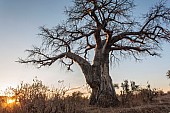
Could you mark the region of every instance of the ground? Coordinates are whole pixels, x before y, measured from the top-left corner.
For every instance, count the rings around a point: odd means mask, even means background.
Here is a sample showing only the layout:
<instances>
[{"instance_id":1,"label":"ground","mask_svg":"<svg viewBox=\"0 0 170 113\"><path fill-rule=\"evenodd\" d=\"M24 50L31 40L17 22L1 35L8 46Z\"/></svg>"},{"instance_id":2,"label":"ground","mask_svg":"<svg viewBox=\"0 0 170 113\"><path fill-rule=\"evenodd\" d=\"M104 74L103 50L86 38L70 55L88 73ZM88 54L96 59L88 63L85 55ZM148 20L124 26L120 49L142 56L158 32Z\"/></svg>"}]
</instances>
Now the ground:
<instances>
[{"instance_id":1,"label":"ground","mask_svg":"<svg viewBox=\"0 0 170 113\"><path fill-rule=\"evenodd\" d=\"M79 112L82 113L170 113L170 92L169 94L165 94L161 95L156 98L154 98L152 102L145 105L138 106L129 108L121 108L123 107L115 108L111 108L113 107L108 108L104 108L92 107L83 108L77 111L79 113Z\"/></svg>"}]
</instances>

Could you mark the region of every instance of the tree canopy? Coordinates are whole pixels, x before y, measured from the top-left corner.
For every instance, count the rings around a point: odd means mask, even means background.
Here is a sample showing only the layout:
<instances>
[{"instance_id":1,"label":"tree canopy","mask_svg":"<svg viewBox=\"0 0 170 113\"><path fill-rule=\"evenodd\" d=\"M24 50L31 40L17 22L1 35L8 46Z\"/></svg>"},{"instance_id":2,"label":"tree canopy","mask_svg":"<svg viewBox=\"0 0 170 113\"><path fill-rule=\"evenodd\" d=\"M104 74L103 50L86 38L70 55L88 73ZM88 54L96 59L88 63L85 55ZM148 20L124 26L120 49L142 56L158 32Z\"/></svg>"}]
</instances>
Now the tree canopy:
<instances>
[{"instance_id":1,"label":"tree canopy","mask_svg":"<svg viewBox=\"0 0 170 113\"><path fill-rule=\"evenodd\" d=\"M89 61L90 59L89 54L91 55L93 54L89 53L97 47L99 48L102 47L104 52L106 47L108 47L110 52L110 58L114 60L119 59L119 55L124 56L132 56L137 60L139 55L147 54L152 56L156 55L160 55L157 50L161 50L161 46L160 42L164 40L170 42L170 34L169 30L170 16L170 9L165 7L165 2L161 2L151 8L149 12L142 16L143 21L140 19L135 19L132 12L135 6L132 0L74 0L74 6L67 8L65 12L68 17L64 24L60 24L53 28L49 29L50 28L41 27L41 33L39 33L43 40L42 47L35 47L31 50L27 50L30 54L27 60L19 60L23 63L30 62L37 64L41 67L41 66L50 65L54 63L58 58L63 63L70 69L69 66L74 63L72 61L66 62L61 58L67 56L68 52L72 54L76 54L82 56L82 58ZM100 35L100 38L95 38L95 35Z\"/></svg>"}]
</instances>

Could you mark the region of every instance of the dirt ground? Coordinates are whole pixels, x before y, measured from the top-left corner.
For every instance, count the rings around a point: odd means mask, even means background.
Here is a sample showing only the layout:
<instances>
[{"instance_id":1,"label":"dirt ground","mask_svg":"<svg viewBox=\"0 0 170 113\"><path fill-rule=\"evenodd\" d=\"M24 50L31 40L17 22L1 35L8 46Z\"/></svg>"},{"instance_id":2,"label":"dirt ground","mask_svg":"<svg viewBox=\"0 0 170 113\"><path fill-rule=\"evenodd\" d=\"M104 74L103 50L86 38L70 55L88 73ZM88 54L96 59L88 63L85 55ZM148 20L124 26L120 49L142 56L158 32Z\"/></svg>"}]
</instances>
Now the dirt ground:
<instances>
[{"instance_id":1,"label":"dirt ground","mask_svg":"<svg viewBox=\"0 0 170 113\"><path fill-rule=\"evenodd\" d=\"M93 107L83 108L78 111L78 113L170 113L170 94L166 94L159 96L156 98L154 98L153 102L152 102L148 104L143 105L129 108L121 108L123 107L115 108L111 108L113 107L107 108L103 108Z\"/></svg>"}]
</instances>

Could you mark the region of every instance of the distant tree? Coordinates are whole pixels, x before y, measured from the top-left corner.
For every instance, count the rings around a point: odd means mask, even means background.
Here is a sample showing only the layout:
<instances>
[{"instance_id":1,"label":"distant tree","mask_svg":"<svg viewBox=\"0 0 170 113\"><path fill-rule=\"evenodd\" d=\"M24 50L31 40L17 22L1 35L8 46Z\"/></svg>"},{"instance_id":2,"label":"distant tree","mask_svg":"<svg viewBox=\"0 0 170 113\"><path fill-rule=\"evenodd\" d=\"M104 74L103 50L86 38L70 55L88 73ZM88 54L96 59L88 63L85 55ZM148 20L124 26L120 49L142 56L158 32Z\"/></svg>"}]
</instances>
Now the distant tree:
<instances>
[{"instance_id":1,"label":"distant tree","mask_svg":"<svg viewBox=\"0 0 170 113\"><path fill-rule=\"evenodd\" d=\"M168 72L166 74L167 77L170 78L170 70L168 70Z\"/></svg>"},{"instance_id":2,"label":"distant tree","mask_svg":"<svg viewBox=\"0 0 170 113\"><path fill-rule=\"evenodd\" d=\"M67 8L65 12L68 17L65 23L57 25L57 26L51 29L41 27L41 32L39 35L43 39L42 46L38 47L33 47L33 49L26 51L29 52L28 58L24 59L19 59L19 63L30 63L35 64L39 67L46 66L50 66L58 60L68 68L68 70L71 70L71 66L76 62L80 67L85 77L86 81L92 89L92 92L90 100L90 105L97 105L105 107L118 105L119 101L116 95L109 72L109 64L119 61L120 57L129 58L126 56L132 56L137 60L144 55L159 56L158 50L162 49L161 48L161 43L159 42L165 41L170 42L170 31L169 27L170 19L170 8L167 8L165 2L161 2L151 8L149 12L144 15L140 18L136 19L132 14L133 10L135 7L134 0L74 0L74 6Z\"/></svg>"}]
</instances>

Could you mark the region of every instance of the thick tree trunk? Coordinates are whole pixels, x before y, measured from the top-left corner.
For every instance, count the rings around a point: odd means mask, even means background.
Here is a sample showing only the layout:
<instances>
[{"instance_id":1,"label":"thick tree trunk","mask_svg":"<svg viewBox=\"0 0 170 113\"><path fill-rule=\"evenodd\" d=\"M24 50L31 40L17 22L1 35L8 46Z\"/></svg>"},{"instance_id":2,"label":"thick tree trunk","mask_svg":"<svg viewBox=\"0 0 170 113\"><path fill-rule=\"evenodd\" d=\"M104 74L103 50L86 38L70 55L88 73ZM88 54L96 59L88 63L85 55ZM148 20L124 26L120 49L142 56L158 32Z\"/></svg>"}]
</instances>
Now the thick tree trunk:
<instances>
[{"instance_id":1,"label":"thick tree trunk","mask_svg":"<svg viewBox=\"0 0 170 113\"><path fill-rule=\"evenodd\" d=\"M115 90L112 83L112 80L109 74L109 54L102 54L102 50L101 49L97 49L99 50L96 50L95 56L93 61L93 65L84 60L80 57L76 55L69 53L65 54L68 55L66 56L72 59L76 62L78 63L81 68L84 75L87 83L89 84L92 89L92 93L90 99L90 103L91 105L95 105L103 107L115 106L118 105L119 101L117 98Z\"/></svg>"},{"instance_id":2,"label":"thick tree trunk","mask_svg":"<svg viewBox=\"0 0 170 113\"><path fill-rule=\"evenodd\" d=\"M95 87L92 87L92 93L90 99L90 103L91 105L95 105L103 107L116 106L119 104L119 100L117 98L115 90L113 86L112 80L110 76L109 77L109 73L102 73L101 77L100 84L96 84L94 81L93 86ZM103 67L106 69L109 67Z\"/></svg>"},{"instance_id":3,"label":"thick tree trunk","mask_svg":"<svg viewBox=\"0 0 170 113\"><path fill-rule=\"evenodd\" d=\"M93 82L91 83L94 84L90 87L92 88L92 93L90 99L90 103L91 105L95 105L103 107L116 106L119 104L119 100L118 100L116 95L115 88L113 86L112 80L109 74L109 58L108 54L102 58L102 60L95 61L96 64L101 64L96 66L93 65L92 67L93 73L92 72L93 78L92 76L93 80L92 78Z\"/></svg>"},{"instance_id":4,"label":"thick tree trunk","mask_svg":"<svg viewBox=\"0 0 170 113\"><path fill-rule=\"evenodd\" d=\"M101 78L101 82L99 92L97 103L97 105L105 107L114 106L118 105L119 102L117 98L115 90L113 86L112 80L109 74L110 73L104 73Z\"/></svg>"}]
</instances>

